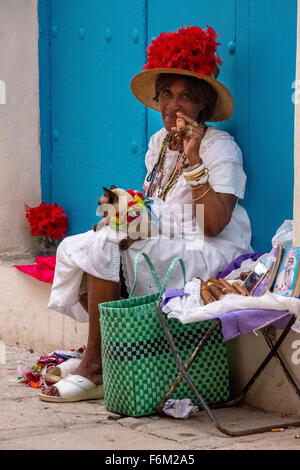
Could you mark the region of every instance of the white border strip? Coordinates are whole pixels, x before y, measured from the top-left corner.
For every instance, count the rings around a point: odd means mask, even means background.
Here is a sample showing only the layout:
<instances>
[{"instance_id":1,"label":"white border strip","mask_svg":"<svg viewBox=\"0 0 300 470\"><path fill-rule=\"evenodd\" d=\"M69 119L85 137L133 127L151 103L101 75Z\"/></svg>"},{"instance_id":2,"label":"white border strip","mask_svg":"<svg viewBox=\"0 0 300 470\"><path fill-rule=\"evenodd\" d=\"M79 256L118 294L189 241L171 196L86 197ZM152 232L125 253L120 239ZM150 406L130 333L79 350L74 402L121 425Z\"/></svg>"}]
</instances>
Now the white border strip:
<instances>
[{"instance_id":1,"label":"white border strip","mask_svg":"<svg viewBox=\"0 0 300 470\"><path fill-rule=\"evenodd\" d=\"M6 104L6 85L4 81L2 80L0 80L0 104Z\"/></svg>"},{"instance_id":2,"label":"white border strip","mask_svg":"<svg viewBox=\"0 0 300 470\"><path fill-rule=\"evenodd\" d=\"M297 51L296 58L297 56L296 69L295 96L295 112L294 135L294 217L294 237L293 242L294 246L300 246L300 0L298 0L298 4L297 37Z\"/></svg>"}]
</instances>

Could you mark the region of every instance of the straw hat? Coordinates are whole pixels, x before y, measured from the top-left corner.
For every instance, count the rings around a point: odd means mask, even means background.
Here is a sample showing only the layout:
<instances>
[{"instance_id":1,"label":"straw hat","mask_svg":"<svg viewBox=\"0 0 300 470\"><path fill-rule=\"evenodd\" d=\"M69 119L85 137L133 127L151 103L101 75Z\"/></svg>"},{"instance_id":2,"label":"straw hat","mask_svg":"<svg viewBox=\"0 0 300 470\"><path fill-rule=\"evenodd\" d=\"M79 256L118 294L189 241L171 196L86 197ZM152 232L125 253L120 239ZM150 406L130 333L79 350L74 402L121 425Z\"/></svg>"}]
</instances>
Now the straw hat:
<instances>
[{"instance_id":1,"label":"straw hat","mask_svg":"<svg viewBox=\"0 0 300 470\"><path fill-rule=\"evenodd\" d=\"M219 65L223 64L216 52L217 46L220 44L216 42L217 33L208 25L206 31L196 26L192 27L188 26L185 28L180 28L178 32L162 33L155 39L151 43L147 49L147 63L143 66L144 71L136 75L131 81L131 89L136 98L150 108L160 111L159 103L153 99L156 96L155 85L157 77L161 74L175 74L193 77L204 80L210 84L217 94L217 101L213 115L209 120L214 122L228 120L234 111L234 105L233 98L230 92L222 83L217 80L219 73Z\"/></svg>"}]
</instances>

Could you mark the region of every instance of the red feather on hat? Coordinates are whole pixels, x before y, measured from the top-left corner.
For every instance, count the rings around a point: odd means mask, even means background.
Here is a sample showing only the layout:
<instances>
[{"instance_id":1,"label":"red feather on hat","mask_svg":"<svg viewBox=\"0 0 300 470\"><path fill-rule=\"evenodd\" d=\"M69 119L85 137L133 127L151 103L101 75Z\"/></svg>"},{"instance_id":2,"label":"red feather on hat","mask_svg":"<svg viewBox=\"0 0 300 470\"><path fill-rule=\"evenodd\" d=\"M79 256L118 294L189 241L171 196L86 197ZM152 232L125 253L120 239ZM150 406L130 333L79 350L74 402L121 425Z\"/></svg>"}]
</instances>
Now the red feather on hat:
<instances>
[{"instance_id":1,"label":"red feather on hat","mask_svg":"<svg viewBox=\"0 0 300 470\"><path fill-rule=\"evenodd\" d=\"M206 31L196 26L191 26L179 28L178 32L162 33L155 39L151 43L147 48L147 64L143 65L143 69L147 70L159 68L175 68L183 70L188 70L205 75L211 75L216 65L222 65L222 61L216 53L217 47L221 44L216 42L217 34L214 29L208 26Z\"/></svg>"}]
</instances>

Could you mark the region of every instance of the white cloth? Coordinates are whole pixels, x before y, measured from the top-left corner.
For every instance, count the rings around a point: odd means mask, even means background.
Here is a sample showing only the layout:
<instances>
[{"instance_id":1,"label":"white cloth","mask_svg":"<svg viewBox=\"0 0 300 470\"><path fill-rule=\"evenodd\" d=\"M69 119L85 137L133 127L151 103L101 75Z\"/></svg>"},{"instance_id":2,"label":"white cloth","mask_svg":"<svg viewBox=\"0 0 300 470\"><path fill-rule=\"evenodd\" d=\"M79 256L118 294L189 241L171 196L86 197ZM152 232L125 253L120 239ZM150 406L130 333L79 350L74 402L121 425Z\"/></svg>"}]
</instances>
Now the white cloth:
<instances>
[{"instance_id":1,"label":"white cloth","mask_svg":"<svg viewBox=\"0 0 300 470\"><path fill-rule=\"evenodd\" d=\"M163 412L167 415L178 419L186 419L190 417L192 415L199 411L199 407L192 404L194 403L189 399L184 399L179 400L171 399L167 400L163 408Z\"/></svg>"},{"instance_id":2,"label":"white cloth","mask_svg":"<svg viewBox=\"0 0 300 470\"><path fill-rule=\"evenodd\" d=\"M116 282L119 282L120 260L120 253L115 231L108 226L104 226L101 230L95 232L91 230L82 234L71 236L64 239L59 246L57 251L55 273L49 301L48 308L58 311L71 317L80 322L88 322L88 314L78 301L81 282L84 271L92 275Z\"/></svg>"},{"instance_id":3,"label":"white cloth","mask_svg":"<svg viewBox=\"0 0 300 470\"><path fill-rule=\"evenodd\" d=\"M232 260L241 254L252 250L250 246L251 234L250 222L245 210L237 203L230 222L217 237L204 237L204 241L198 238L191 243L191 225L184 222L181 228L184 234L183 239L172 239L161 237L135 241L128 250L121 253L122 265L127 291L130 292L134 277L133 268L135 255L141 251L147 253L154 265L162 282L172 260L176 257L182 258L185 264L188 281L197 276L207 279L226 267ZM83 271L101 278L115 281L119 281L120 257L118 243L114 241L111 229L106 228L96 232L91 231L66 238L60 245L57 252L57 261L49 307L74 318L78 321L88 321L88 315L78 302L79 296L79 289ZM246 177L242 167L242 156L239 147L227 132L217 130L209 126L200 146L200 155L209 170L209 181L215 191L233 194L240 198L244 195ZM166 202L177 217L184 204L192 205L192 194L188 184L181 174L176 185L166 198ZM134 295L139 296L158 291L145 261L141 259L138 271L138 279ZM162 129L151 137L145 160L148 173L156 162L162 142L166 134L166 130ZM184 283L179 264L174 271L168 287L182 287ZM174 165L178 152L168 149L166 154L165 179ZM156 203L163 204L154 194L153 198Z\"/></svg>"},{"instance_id":4,"label":"white cloth","mask_svg":"<svg viewBox=\"0 0 300 470\"><path fill-rule=\"evenodd\" d=\"M249 296L245 296L234 294L228 294L221 299L217 301L204 305L200 293L200 280L195 278L186 284L185 289L185 295L181 297L177 296L170 299L163 308L163 311L168 314L168 318L177 318L182 324L191 323L208 320L213 316L217 315L221 315L234 310L255 309L284 310L288 310L290 314L294 314L297 318L292 328L295 332L300 333L300 326L299 322L300 316L300 300L296 298L287 297L268 292L259 297Z\"/></svg>"}]
</instances>

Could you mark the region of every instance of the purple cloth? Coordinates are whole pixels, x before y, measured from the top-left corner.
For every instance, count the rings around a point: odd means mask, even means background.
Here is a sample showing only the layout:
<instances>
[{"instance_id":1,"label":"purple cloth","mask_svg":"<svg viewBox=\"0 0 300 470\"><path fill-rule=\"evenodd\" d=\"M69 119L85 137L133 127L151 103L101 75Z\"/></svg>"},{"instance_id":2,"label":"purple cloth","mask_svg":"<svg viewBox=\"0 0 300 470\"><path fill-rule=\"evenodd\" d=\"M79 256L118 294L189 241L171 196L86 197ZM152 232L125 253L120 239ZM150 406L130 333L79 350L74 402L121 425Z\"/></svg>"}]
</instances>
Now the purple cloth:
<instances>
[{"instance_id":1,"label":"purple cloth","mask_svg":"<svg viewBox=\"0 0 300 470\"><path fill-rule=\"evenodd\" d=\"M178 289L170 288L165 291L163 295L163 300L162 305L165 306L166 304L171 298L176 297L183 297L185 294L185 290L183 289Z\"/></svg>"},{"instance_id":2,"label":"purple cloth","mask_svg":"<svg viewBox=\"0 0 300 470\"><path fill-rule=\"evenodd\" d=\"M277 328L284 329L292 316L287 310L255 309L246 309L244 310L238 310L211 317L212 318L219 318L222 323L222 331L225 342L240 335L251 333L272 323Z\"/></svg>"},{"instance_id":3,"label":"purple cloth","mask_svg":"<svg viewBox=\"0 0 300 470\"><path fill-rule=\"evenodd\" d=\"M247 259L251 259L255 261L261 256L265 253L261 252L256 252L254 253L242 254L231 262L224 270L219 272L216 276L217 280L219 278L224 278L232 271L236 269L239 269L243 261Z\"/></svg>"}]
</instances>

